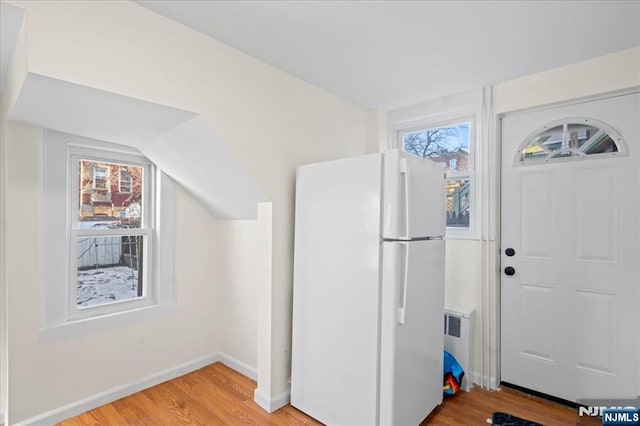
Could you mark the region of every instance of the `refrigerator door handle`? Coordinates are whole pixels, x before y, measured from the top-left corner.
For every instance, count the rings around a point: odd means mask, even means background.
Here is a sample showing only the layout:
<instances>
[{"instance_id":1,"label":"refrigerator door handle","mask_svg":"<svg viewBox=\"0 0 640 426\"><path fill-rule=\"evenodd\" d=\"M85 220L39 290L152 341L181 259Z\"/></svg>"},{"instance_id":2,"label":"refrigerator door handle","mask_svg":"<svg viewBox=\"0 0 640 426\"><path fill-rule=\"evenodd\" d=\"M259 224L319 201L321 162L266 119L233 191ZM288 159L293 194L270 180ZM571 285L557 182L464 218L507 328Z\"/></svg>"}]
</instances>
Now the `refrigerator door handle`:
<instances>
[{"instance_id":1,"label":"refrigerator door handle","mask_svg":"<svg viewBox=\"0 0 640 426\"><path fill-rule=\"evenodd\" d=\"M409 237L410 233L410 217L409 188L409 172L408 161L405 157L400 160L400 172L403 176L404 202L405 236Z\"/></svg>"},{"instance_id":2,"label":"refrigerator door handle","mask_svg":"<svg viewBox=\"0 0 640 426\"><path fill-rule=\"evenodd\" d=\"M406 308L408 285L409 259L409 249L410 245L406 242L399 242L398 244L404 246L404 263L403 278L401 302L401 306L398 310L398 324L404 324L406 315Z\"/></svg>"}]
</instances>

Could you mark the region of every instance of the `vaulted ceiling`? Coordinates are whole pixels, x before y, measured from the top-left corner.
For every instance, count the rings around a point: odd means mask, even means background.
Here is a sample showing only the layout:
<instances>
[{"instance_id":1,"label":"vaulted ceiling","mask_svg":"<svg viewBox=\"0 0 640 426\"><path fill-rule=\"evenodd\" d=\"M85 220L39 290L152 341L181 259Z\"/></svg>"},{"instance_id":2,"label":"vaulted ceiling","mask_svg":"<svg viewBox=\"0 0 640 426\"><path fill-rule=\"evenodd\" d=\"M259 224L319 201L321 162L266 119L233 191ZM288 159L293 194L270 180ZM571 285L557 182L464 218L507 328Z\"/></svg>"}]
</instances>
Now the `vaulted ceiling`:
<instances>
[{"instance_id":1,"label":"vaulted ceiling","mask_svg":"<svg viewBox=\"0 0 640 426\"><path fill-rule=\"evenodd\" d=\"M313 84L336 94L364 107L390 109L519 77L640 45L640 1L318 1L265 1L139 0L139 4L205 34Z\"/></svg>"}]
</instances>

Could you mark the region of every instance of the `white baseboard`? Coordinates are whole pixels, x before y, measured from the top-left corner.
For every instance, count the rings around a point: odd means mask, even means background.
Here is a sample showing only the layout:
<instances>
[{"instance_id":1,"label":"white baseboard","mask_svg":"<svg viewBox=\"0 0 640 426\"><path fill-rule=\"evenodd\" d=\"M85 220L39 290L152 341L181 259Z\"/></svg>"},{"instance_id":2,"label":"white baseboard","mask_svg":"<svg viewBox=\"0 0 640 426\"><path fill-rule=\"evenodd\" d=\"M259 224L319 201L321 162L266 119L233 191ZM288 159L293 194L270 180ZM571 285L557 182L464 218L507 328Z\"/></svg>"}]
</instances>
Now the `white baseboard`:
<instances>
[{"instance_id":1,"label":"white baseboard","mask_svg":"<svg viewBox=\"0 0 640 426\"><path fill-rule=\"evenodd\" d=\"M263 394L257 387L254 393L254 401L262 408L269 413L271 413L289 404L290 402L290 391L287 391L278 396L274 398L270 399Z\"/></svg>"},{"instance_id":2,"label":"white baseboard","mask_svg":"<svg viewBox=\"0 0 640 426\"><path fill-rule=\"evenodd\" d=\"M499 390L499 385L495 377L486 377L485 375L485 383L488 382L490 391L491 390ZM479 372L474 372L472 376L473 378L473 383L479 385L481 385L482 381L482 377Z\"/></svg>"},{"instance_id":3,"label":"white baseboard","mask_svg":"<svg viewBox=\"0 0 640 426\"><path fill-rule=\"evenodd\" d=\"M253 380L257 382L257 370L253 367L226 354L222 352L219 352L219 361L228 367Z\"/></svg>"},{"instance_id":4,"label":"white baseboard","mask_svg":"<svg viewBox=\"0 0 640 426\"><path fill-rule=\"evenodd\" d=\"M236 360L225 354L217 354L196 359L148 376L129 384L118 386L69 404L49 411L15 424L18 426L43 426L55 424L66 419L73 417L132 394L207 366L216 362L221 362L233 369L240 368L251 373L252 368L241 362ZM246 375L244 371L238 370L242 374ZM5 426L7 423L5 418Z\"/></svg>"},{"instance_id":5,"label":"white baseboard","mask_svg":"<svg viewBox=\"0 0 640 426\"><path fill-rule=\"evenodd\" d=\"M290 390L288 390L278 396L277 396L271 400L271 407L273 411L275 411L289 404L291 395Z\"/></svg>"},{"instance_id":6,"label":"white baseboard","mask_svg":"<svg viewBox=\"0 0 640 426\"><path fill-rule=\"evenodd\" d=\"M269 400L260 390L261 389L257 388L254 391L254 402L256 402L261 408L269 413L272 413L271 408Z\"/></svg>"}]
</instances>

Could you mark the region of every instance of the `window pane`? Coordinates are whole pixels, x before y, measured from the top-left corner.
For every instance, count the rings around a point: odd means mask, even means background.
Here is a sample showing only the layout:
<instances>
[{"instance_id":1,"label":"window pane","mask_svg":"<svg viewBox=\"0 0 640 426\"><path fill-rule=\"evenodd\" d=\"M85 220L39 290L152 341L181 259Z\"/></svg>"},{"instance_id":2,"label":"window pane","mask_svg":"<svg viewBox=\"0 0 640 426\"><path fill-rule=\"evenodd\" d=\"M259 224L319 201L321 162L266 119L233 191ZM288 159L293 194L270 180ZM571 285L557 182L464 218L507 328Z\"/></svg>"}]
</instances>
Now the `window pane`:
<instances>
[{"instance_id":1,"label":"window pane","mask_svg":"<svg viewBox=\"0 0 640 426\"><path fill-rule=\"evenodd\" d=\"M599 129L593 126L585 124L572 123L568 123L567 128L568 138L568 147L576 149L581 147L592 137L598 133Z\"/></svg>"},{"instance_id":2,"label":"window pane","mask_svg":"<svg viewBox=\"0 0 640 426\"><path fill-rule=\"evenodd\" d=\"M446 221L447 227L469 228L470 204L470 178L465 178L461 179L447 180L447 190Z\"/></svg>"},{"instance_id":3,"label":"window pane","mask_svg":"<svg viewBox=\"0 0 640 426\"><path fill-rule=\"evenodd\" d=\"M618 152L618 148L616 144L612 139L611 136L603 132L600 132L585 142L584 146L582 148L584 153L588 155L594 154L607 153Z\"/></svg>"},{"instance_id":4,"label":"window pane","mask_svg":"<svg viewBox=\"0 0 640 426\"><path fill-rule=\"evenodd\" d=\"M563 125L561 125L545 130L545 131L534 136L523 149L521 153L521 161L527 161L527 162L547 159L549 154L561 150L563 147Z\"/></svg>"},{"instance_id":5,"label":"window pane","mask_svg":"<svg viewBox=\"0 0 640 426\"><path fill-rule=\"evenodd\" d=\"M446 167L451 170L460 171L469 171L470 145L469 133L470 127L470 123L462 123L449 126L426 129L402 134L404 152L405 151L421 157L430 159L437 163Z\"/></svg>"},{"instance_id":6,"label":"window pane","mask_svg":"<svg viewBox=\"0 0 640 426\"><path fill-rule=\"evenodd\" d=\"M77 296L76 301L78 309L120 301L129 300L144 296L142 259L144 236L82 236L77 239L78 258L77 263Z\"/></svg>"},{"instance_id":7,"label":"window pane","mask_svg":"<svg viewBox=\"0 0 640 426\"><path fill-rule=\"evenodd\" d=\"M614 153L619 152L617 144L607 130L603 129L601 125L593 126L593 120L585 119L578 122L568 122L545 129L526 142L520 153L520 164L527 164L535 163L542 160L547 161L561 159L579 159L594 154Z\"/></svg>"},{"instance_id":8,"label":"window pane","mask_svg":"<svg viewBox=\"0 0 640 426\"><path fill-rule=\"evenodd\" d=\"M78 229L131 228L141 228L142 203L143 167L131 165L83 160L79 160L79 220Z\"/></svg>"}]
</instances>

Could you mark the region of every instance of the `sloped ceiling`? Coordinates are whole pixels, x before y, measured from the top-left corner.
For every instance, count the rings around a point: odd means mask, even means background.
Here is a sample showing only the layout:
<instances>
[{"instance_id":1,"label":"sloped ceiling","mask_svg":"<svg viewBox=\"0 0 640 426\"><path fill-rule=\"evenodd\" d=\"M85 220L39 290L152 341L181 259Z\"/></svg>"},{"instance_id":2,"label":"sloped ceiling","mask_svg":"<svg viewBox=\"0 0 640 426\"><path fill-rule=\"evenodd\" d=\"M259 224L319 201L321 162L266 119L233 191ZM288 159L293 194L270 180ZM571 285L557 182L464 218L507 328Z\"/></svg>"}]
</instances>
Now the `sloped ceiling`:
<instances>
[{"instance_id":1,"label":"sloped ceiling","mask_svg":"<svg viewBox=\"0 0 640 426\"><path fill-rule=\"evenodd\" d=\"M139 4L364 107L388 110L508 80L640 45L640 2L608 0L564 1L529 1L525 0L497 1L271 1L138 0Z\"/></svg>"},{"instance_id":2,"label":"sloped ceiling","mask_svg":"<svg viewBox=\"0 0 640 426\"><path fill-rule=\"evenodd\" d=\"M225 146L217 140L214 133L197 113L148 102L28 72L18 97L9 114L9 119L23 122L58 131L121 144L136 148L195 197L217 219L255 219L257 215L257 202L269 201L263 192Z\"/></svg>"},{"instance_id":3,"label":"sloped ceiling","mask_svg":"<svg viewBox=\"0 0 640 426\"><path fill-rule=\"evenodd\" d=\"M10 119L38 125L50 129L97 139L128 145L138 145L139 141L152 139L178 125L195 117L196 113L156 104L32 73L28 73L19 95L9 115Z\"/></svg>"}]
</instances>

